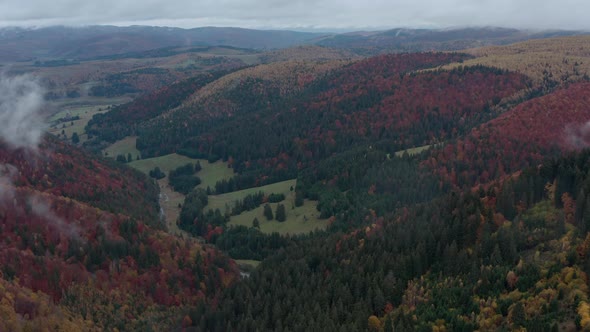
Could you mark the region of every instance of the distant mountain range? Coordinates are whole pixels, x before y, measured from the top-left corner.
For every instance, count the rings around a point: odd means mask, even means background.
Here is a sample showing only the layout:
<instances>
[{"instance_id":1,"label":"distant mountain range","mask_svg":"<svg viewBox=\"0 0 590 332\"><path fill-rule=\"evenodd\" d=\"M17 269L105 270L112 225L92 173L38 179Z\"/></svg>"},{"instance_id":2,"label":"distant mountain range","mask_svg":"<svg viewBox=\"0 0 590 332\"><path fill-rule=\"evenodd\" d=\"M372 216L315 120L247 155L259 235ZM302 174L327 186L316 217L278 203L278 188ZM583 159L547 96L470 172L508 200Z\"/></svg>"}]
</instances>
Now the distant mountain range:
<instances>
[{"instance_id":1,"label":"distant mountain range","mask_svg":"<svg viewBox=\"0 0 590 332\"><path fill-rule=\"evenodd\" d=\"M204 27L191 29L139 26L124 27L106 26L72 27L57 26L38 29L12 28L0 29L0 60L5 62L42 60L47 59L67 59L86 60L118 54L130 54L163 48L178 47L223 45L235 47L264 50L277 49L306 44L314 44L327 47L350 50L362 55L372 55L380 53L434 50L455 50L490 45L501 45L530 39L583 34L579 31L556 31L534 32L500 28L472 28L437 30L419 29L399 29L371 32L357 32L337 34L287 31L288 30L256 30L237 28Z\"/></svg>"},{"instance_id":2,"label":"distant mountain range","mask_svg":"<svg viewBox=\"0 0 590 332\"><path fill-rule=\"evenodd\" d=\"M224 45L236 47L258 49L274 49L287 47L308 42L326 34L286 31L267 31L236 28L225 28L207 27L191 29L160 27L134 26L130 27L98 26L81 27L77 28L60 26L37 29L8 28L0 30L0 61L28 61L41 58L64 58L81 60L116 54L138 52L174 46L195 46Z\"/></svg>"},{"instance_id":3,"label":"distant mountain range","mask_svg":"<svg viewBox=\"0 0 590 332\"><path fill-rule=\"evenodd\" d=\"M384 52L393 52L446 51L457 50L492 45L502 45L532 39L577 35L586 33L579 31L547 31L535 32L513 29L489 27L482 28L469 28L436 30L428 29L397 29L375 32L356 32L320 37L315 43L321 46L357 51L357 53L371 55Z\"/></svg>"}]
</instances>

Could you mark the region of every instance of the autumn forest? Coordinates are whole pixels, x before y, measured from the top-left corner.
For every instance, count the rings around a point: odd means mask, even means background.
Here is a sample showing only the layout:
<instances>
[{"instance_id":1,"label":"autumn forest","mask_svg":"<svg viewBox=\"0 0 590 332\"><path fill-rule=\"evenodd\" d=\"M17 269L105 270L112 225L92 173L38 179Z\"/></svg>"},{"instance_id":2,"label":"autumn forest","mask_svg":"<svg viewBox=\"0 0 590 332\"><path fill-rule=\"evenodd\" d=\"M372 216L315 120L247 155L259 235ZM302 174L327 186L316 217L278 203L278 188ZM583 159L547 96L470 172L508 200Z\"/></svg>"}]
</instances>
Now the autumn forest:
<instances>
[{"instance_id":1,"label":"autumn forest","mask_svg":"<svg viewBox=\"0 0 590 332\"><path fill-rule=\"evenodd\" d=\"M25 125L26 135L0 128L0 331L573 331L590 329L590 39L587 35L551 36L500 35L497 30L477 30L478 44L468 38L476 29L408 41L384 33L377 47L370 39L343 34L330 38L300 33L277 39L272 31L249 36L253 42L263 40L277 47L265 48L226 39L227 44L179 46L165 44L145 50L146 40L133 41L125 52L109 52L109 38L96 45L96 56L71 50L29 58L15 50L0 83L10 100L0 97L0 112L10 109L23 116L0 116L1 120Z\"/></svg>"}]
</instances>

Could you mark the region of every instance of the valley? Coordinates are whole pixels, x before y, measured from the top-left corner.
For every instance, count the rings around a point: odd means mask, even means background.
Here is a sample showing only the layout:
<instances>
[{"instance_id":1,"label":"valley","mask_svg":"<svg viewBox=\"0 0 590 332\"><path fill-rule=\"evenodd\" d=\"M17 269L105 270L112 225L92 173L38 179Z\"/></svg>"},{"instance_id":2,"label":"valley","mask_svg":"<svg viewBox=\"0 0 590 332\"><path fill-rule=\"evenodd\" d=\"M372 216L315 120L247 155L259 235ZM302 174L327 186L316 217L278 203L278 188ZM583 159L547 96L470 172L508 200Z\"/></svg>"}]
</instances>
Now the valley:
<instances>
[{"instance_id":1,"label":"valley","mask_svg":"<svg viewBox=\"0 0 590 332\"><path fill-rule=\"evenodd\" d=\"M12 64L0 85L15 100L11 110L31 109L44 125L25 129L42 134L16 138L16 133L0 127L0 330L38 330L50 321L49 330L128 331L361 331L582 330L590 328L590 136L590 38L579 31L534 33L522 30L481 28L448 30L407 29L337 34L214 28L145 31L142 27L120 28L126 47L114 47L110 27L86 27L69 36L78 45L92 45L93 52L72 44L47 45L32 31L14 31L0 36L13 51L0 60ZM49 40L54 40L53 29L38 29ZM32 83L39 95L22 95ZM0 114L7 123L22 120ZM7 112L0 98L0 111Z\"/></svg>"}]
</instances>

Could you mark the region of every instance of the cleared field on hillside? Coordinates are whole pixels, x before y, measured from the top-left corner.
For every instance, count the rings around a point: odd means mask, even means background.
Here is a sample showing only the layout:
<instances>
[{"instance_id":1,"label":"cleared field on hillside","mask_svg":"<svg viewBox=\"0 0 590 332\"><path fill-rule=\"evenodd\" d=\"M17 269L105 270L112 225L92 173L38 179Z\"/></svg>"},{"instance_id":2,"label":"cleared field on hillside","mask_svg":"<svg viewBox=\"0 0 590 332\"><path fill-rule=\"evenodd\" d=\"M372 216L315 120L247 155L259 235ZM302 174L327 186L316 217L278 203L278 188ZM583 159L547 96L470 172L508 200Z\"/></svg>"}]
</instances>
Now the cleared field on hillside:
<instances>
[{"instance_id":1,"label":"cleared field on hillside","mask_svg":"<svg viewBox=\"0 0 590 332\"><path fill-rule=\"evenodd\" d=\"M202 182L198 187L205 188L208 186L214 187L216 182L225 179L230 179L234 174L233 169L229 168L226 162L220 161L210 163L204 159L195 159L177 154L171 154L163 156L133 161L127 165L137 169L143 173L147 174L156 167L158 167L168 175L170 171L175 169L188 163L194 163L199 162L202 169L195 174L200 178ZM116 156L109 153L112 157Z\"/></svg>"},{"instance_id":2,"label":"cleared field on hillside","mask_svg":"<svg viewBox=\"0 0 590 332\"><path fill-rule=\"evenodd\" d=\"M228 168L226 163L219 161L214 163L210 163L206 160L194 159L184 156L176 154L172 154L164 156L134 161L127 164L136 169L149 175L149 171L157 167L167 174L172 170L190 163L200 162L202 169L196 174L206 183L214 183L219 180L230 178L233 174L233 170ZM180 211L180 206L184 203L185 195L174 191L170 186L168 181L168 177L158 180L161 195L160 200L160 205L164 211L166 223L170 232L176 234L182 234L186 235L185 231L180 230L176 224Z\"/></svg>"},{"instance_id":3,"label":"cleared field on hillside","mask_svg":"<svg viewBox=\"0 0 590 332\"><path fill-rule=\"evenodd\" d=\"M222 161L218 161L214 163L209 163L207 160L201 159L200 162L202 169L196 175L201 179L201 183L196 187L206 189L208 186L214 189L216 182L226 179L226 180L231 178L235 175L233 169L228 167L228 164Z\"/></svg>"},{"instance_id":4,"label":"cleared field on hillside","mask_svg":"<svg viewBox=\"0 0 590 332\"><path fill-rule=\"evenodd\" d=\"M218 195L209 196L209 200L208 209L219 209L223 214L227 208L231 209L236 201L241 200L246 196L261 191L268 195L272 193L285 195L286 199L279 203L270 203L274 215L278 204L283 204L286 209L286 221L280 222L274 220L268 221L263 215L264 204L253 210L244 212L235 216L231 216L228 225L240 225L251 227L254 218L258 218L260 225L260 230L265 233L270 233L277 232L281 234L300 234L309 232L318 229L325 229L329 221L319 219L319 213L316 208L318 203L314 201L305 200L303 206L299 207L294 206L295 193L291 191L291 187L295 188L296 184L296 180L289 180L260 187L254 188Z\"/></svg>"},{"instance_id":5,"label":"cleared field on hillside","mask_svg":"<svg viewBox=\"0 0 590 332\"><path fill-rule=\"evenodd\" d=\"M248 266L252 268L256 268L261 262L262 261L252 260L235 260L238 265L243 265Z\"/></svg>"},{"instance_id":6,"label":"cleared field on hillside","mask_svg":"<svg viewBox=\"0 0 590 332\"><path fill-rule=\"evenodd\" d=\"M251 227L254 218L258 218L260 225L260 230L265 233L270 233L277 232L281 234L304 234L316 230L323 230L327 228L328 224L328 219L319 219L319 212L316 208L318 202L305 200L304 205L300 207L294 207L294 196L288 198L281 203L285 205L287 219L283 222L279 222L275 220L268 221L263 214L264 204L252 211L248 211L236 216L232 216L228 225L241 225ZM274 214L279 203L272 203L270 204Z\"/></svg>"},{"instance_id":7,"label":"cleared field on hillside","mask_svg":"<svg viewBox=\"0 0 590 332\"><path fill-rule=\"evenodd\" d=\"M71 121L67 121L55 124L48 129L48 132L61 138L63 138L62 130L64 132L68 140L71 140L72 135L74 132L78 134L81 143L88 139L84 129L91 118L96 114L106 112L106 108L109 105L101 105L99 106L82 106L70 108L67 108L51 116L47 121L51 123L63 118L79 116L80 119Z\"/></svg>"},{"instance_id":8,"label":"cleared field on hillside","mask_svg":"<svg viewBox=\"0 0 590 332\"><path fill-rule=\"evenodd\" d=\"M402 156L407 152L409 156L413 156L421 153L428 150L434 146L436 145L424 145L426 146L417 147L399 151L395 152L395 156L400 157Z\"/></svg>"},{"instance_id":9,"label":"cleared field on hillside","mask_svg":"<svg viewBox=\"0 0 590 332\"><path fill-rule=\"evenodd\" d=\"M296 180L288 180L286 181L280 182L260 187L246 189L219 195L215 195L209 196L209 202L206 208L213 210L218 209L223 212L226 210L226 206L231 209L236 201L241 200L248 195L257 193L261 191L268 195L272 193L278 194L282 193L286 197L290 197L291 193L291 187L295 188L296 184Z\"/></svg>"},{"instance_id":10,"label":"cleared field on hillside","mask_svg":"<svg viewBox=\"0 0 590 332\"><path fill-rule=\"evenodd\" d=\"M114 143L110 146L103 150L103 155L114 158L120 154L126 157L131 153L132 160L136 160L140 153L136 146L137 136L133 136L131 137L127 137Z\"/></svg>"}]
</instances>

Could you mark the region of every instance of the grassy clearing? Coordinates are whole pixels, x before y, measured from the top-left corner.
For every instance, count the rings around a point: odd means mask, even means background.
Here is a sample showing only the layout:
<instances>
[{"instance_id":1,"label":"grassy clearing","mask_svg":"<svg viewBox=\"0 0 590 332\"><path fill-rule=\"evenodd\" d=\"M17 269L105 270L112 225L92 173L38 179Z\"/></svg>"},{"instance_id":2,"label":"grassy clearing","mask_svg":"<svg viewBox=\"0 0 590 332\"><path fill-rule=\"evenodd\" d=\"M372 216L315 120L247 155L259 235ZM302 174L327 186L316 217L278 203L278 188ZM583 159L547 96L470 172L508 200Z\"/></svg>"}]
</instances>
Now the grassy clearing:
<instances>
[{"instance_id":1,"label":"grassy clearing","mask_svg":"<svg viewBox=\"0 0 590 332\"><path fill-rule=\"evenodd\" d=\"M407 152L409 156L413 156L421 153L428 150L433 147L437 146L437 144L433 144L431 145L427 145L419 147L412 148L395 152L395 156L397 157L401 157L402 156Z\"/></svg>"},{"instance_id":2,"label":"grassy clearing","mask_svg":"<svg viewBox=\"0 0 590 332\"><path fill-rule=\"evenodd\" d=\"M107 97L85 96L77 98L73 98L59 99L48 103L58 109L68 110L72 110L80 108L89 107L101 107L105 109L109 106L113 106L126 103L132 101L133 97L129 95L124 96L112 97ZM89 83L87 84L80 85L81 89L87 89L83 85L92 86L93 85Z\"/></svg>"},{"instance_id":3,"label":"grassy clearing","mask_svg":"<svg viewBox=\"0 0 590 332\"><path fill-rule=\"evenodd\" d=\"M199 160L202 168L196 175L203 181L196 187L205 189L209 186L214 189L216 182L223 180L227 180L233 177L234 173L233 169L228 167L227 163L222 161L218 161L210 164L207 160Z\"/></svg>"},{"instance_id":4,"label":"grassy clearing","mask_svg":"<svg viewBox=\"0 0 590 332\"><path fill-rule=\"evenodd\" d=\"M45 121L51 125L47 132L62 138L64 133L69 141L74 132L78 134L80 139L80 144L87 140L87 136L85 132L85 128L90 119L96 114L107 112L110 106L121 104L130 101L131 97L99 98L101 97L81 97L79 98L59 100L51 103L56 109L62 110L48 117ZM60 123L56 123L57 120L67 117L74 117L79 115L80 119L72 121L68 121Z\"/></svg>"},{"instance_id":5,"label":"grassy clearing","mask_svg":"<svg viewBox=\"0 0 590 332\"><path fill-rule=\"evenodd\" d=\"M158 167L167 174L172 170L190 163L200 162L202 169L196 174L203 182L197 187L205 188L208 186L214 187L215 183L220 180L231 178L234 174L232 169L227 167L227 163L220 161L214 163L210 163L206 160L202 159L195 159L177 154L170 154L168 155L134 161L128 164L130 166L137 169L142 172L147 174L156 167Z\"/></svg>"},{"instance_id":6,"label":"grassy clearing","mask_svg":"<svg viewBox=\"0 0 590 332\"><path fill-rule=\"evenodd\" d=\"M134 161L128 164L130 166L137 169L145 174L149 174L149 171L155 168L155 167L159 167L164 173L169 173L169 171L185 165L188 163L195 163L199 159L194 159L184 156L176 154L171 154L158 157L145 159Z\"/></svg>"},{"instance_id":7,"label":"grassy clearing","mask_svg":"<svg viewBox=\"0 0 590 332\"><path fill-rule=\"evenodd\" d=\"M264 204L253 210L244 212L236 216L230 217L229 225L241 225L251 227L254 218L258 218L260 225L260 230L265 233L270 233L277 232L281 234L303 234L318 229L326 229L328 221L319 219L319 213L316 208L318 202L305 200L304 205L300 207L294 207L294 192L291 192L291 187L295 188L296 184L296 180L290 180L259 187L218 195L209 196L208 209L219 209L223 212L232 207L235 201L243 199L247 195L256 193L262 191L266 194L276 193L277 194L281 193L285 195L286 199L280 203L285 205L287 221L283 222L279 222L275 220L267 221L263 214ZM274 213L279 203L270 203Z\"/></svg>"},{"instance_id":8,"label":"grassy clearing","mask_svg":"<svg viewBox=\"0 0 590 332\"><path fill-rule=\"evenodd\" d=\"M246 196L250 194L254 194L262 190L266 194L274 193L278 194L282 193L287 197L289 197L291 193L290 189L291 187L295 188L296 184L296 180L288 180L286 181L280 182L260 187L253 188L227 193L225 194L209 196L208 208L213 210L218 209L223 212L226 210L226 206L230 208L233 206L235 201L242 200Z\"/></svg>"},{"instance_id":9,"label":"grassy clearing","mask_svg":"<svg viewBox=\"0 0 590 332\"><path fill-rule=\"evenodd\" d=\"M238 265L243 265L248 266L253 268L257 268L261 262L262 261L252 260L235 260Z\"/></svg>"},{"instance_id":10,"label":"grassy clearing","mask_svg":"<svg viewBox=\"0 0 590 332\"><path fill-rule=\"evenodd\" d=\"M102 153L112 158L116 158L116 156L120 154L126 157L131 154L133 160L136 160L140 153L138 149L137 151L136 144L137 139L136 135L131 137L127 137L114 143L105 149L104 149Z\"/></svg>"},{"instance_id":11,"label":"grassy clearing","mask_svg":"<svg viewBox=\"0 0 590 332\"><path fill-rule=\"evenodd\" d=\"M90 119L96 114L106 112L107 105L102 105L98 106L82 106L70 108L66 108L47 119L50 124L60 119L70 116L72 117L79 116L81 119L57 123L51 126L48 130L48 132L61 138L63 138L62 131L66 136L68 140L70 140L74 132L78 134L81 143L88 139L85 132L85 128Z\"/></svg>"},{"instance_id":12,"label":"grassy clearing","mask_svg":"<svg viewBox=\"0 0 590 332\"><path fill-rule=\"evenodd\" d=\"M258 218L260 225L260 230L264 233L269 234L275 232L283 235L290 234L304 234L316 230L322 230L327 228L328 223L328 219L319 219L319 213L316 208L318 202L314 201L305 200L304 205L300 207L294 207L294 196L288 196L286 200L282 202L286 208L286 214L287 218L285 222L279 222L275 220L267 221L263 214L263 205L251 211L248 211L236 216L232 216L228 225L241 225L251 227L254 218ZM278 203L272 203L271 205L274 214Z\"/></svg>"},{"instance_id":13,"label":"grassy clearing","mask_svg":"<svg viewBox=\"0 0 590 332\"><path fill-rule=\"evenodd\" d=\"M184 156L176 154L172 154L164 156L134 161L127 164L130 166L149 175L149 171L157 167L167 174L172 170L189 163L201 162L202 170L196 174L202 178L204 182L213 183L225 177L231 177L233 174L233 170L228 168L226 163L219 161L215 163L209 163L205 160L194 159ZM160 200L160 205L164 211L166 223L170 232L179 235L186 235L186 233L178 228L176 222L180 212L180 206L184 203L185 195L174 191L170 186L167 177L162 179L158 180L161 195Z\"/></svg>"}]
</instances>

